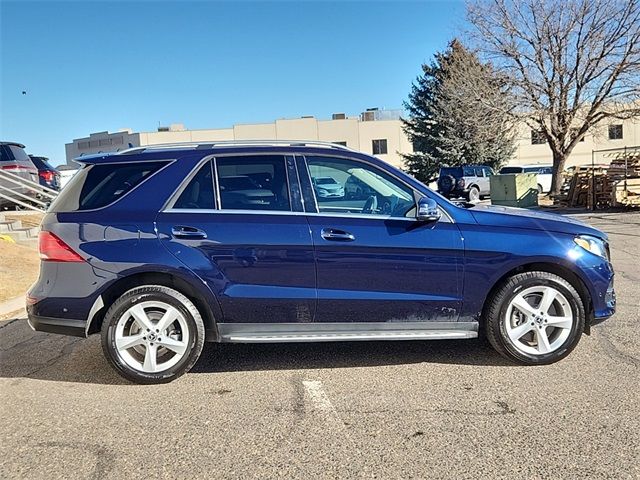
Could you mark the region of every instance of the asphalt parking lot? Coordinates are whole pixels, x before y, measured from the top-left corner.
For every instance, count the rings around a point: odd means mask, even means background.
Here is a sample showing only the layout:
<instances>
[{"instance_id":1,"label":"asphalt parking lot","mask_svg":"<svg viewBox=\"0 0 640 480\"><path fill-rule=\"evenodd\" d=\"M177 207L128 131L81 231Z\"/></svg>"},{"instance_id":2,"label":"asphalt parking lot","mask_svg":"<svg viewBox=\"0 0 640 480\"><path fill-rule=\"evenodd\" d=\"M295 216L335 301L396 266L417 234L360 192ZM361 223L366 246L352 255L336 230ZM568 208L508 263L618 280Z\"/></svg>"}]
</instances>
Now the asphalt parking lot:
<instances>
[{"instance_id":1,"label":"asphalt parking lot","mask_svg":"<svg viewBox=\"0 0 640 480\"><path fill-rule=\"evenodd\" d=\"M618 314L583 338L577 349L563 362L543 367L519 367L506 362L481 341L257 345L208 345L193 371L170 385L142 387L124 383L104 361L98 337L79 339L31 332L23 318L0 323L0 478L199 478L551 478L640 478L640 260L640 213L580 214L581 219L609 232L616 275Z\"/></svg>"}]
</instances>

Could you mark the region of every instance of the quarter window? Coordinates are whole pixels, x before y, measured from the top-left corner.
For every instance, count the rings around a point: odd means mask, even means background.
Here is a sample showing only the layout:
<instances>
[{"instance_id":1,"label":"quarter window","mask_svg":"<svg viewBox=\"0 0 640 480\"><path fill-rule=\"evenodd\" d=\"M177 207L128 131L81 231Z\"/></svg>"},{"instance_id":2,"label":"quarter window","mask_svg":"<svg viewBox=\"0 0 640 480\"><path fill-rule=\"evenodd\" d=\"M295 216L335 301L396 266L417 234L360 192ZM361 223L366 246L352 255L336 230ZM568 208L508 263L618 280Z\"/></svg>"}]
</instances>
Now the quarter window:
<instances>
[{"instance_id":1,"label":"quarter window","mask_svg":"<svg viewBox=\"0 0 640 480\"><path fill-rule=\"evenodd\" d=\"M320 213L383 215L393 217L415 217L415 202L412 190L388 174L368 164L346 159L329 157L307 157L307 163L318 207Z\"/></svg>"},{"instance_id":2,"label":"quarter window","mask_svg":"<svg viewBox=\"0 0 640 480\"><path fill-rule=\"evenodd\" d=\"M386 154L388 153L387 146L387 140L385 139L374 139L376 140L372 140L372 150L374 155Z\"/></svg>"},{"instance_id":3,"label":"quarter window","mask_svg":"<svg viewBox=\"0 0 640 480\"><path fill-rule=\"evenodd\" d=\"M285 161L284 156L264 155L262 156L245 156L223 157L216 159L219 191L220 195L221 209L287 211L291 210Z\"/></svg>"}]
</instances>

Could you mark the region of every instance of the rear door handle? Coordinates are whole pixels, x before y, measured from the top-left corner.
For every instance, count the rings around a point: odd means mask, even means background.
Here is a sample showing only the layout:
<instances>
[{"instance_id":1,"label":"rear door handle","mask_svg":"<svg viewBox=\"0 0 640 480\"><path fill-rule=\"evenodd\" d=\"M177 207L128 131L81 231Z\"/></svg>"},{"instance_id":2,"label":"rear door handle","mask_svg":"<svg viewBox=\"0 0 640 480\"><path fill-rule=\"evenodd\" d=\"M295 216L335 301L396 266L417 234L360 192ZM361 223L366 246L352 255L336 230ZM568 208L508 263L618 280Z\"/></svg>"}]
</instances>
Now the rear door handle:
<instances>
[{"instance_id":1,"label":"rear door handle","mask_svg":"<svg viewBox=\"0 0 640 480\"><path fill-rule=\"evenodd\" d=\"M329 241L354 241L356 237L352 234L342 230L331 228L324 228L321 232L322 238Z\"/></svg>"},{"instance_id":2,"label":"rear door handle","mask_svg":"<svg viewBox=\"0 0 640 480\"><path fill-rule=\"evenodd\" d=\"M203 239L208 237L205 232L197 228L188 226L174 226L172 229L172 235L177 238L192 239Z\"/></svg>"}]
</instances>

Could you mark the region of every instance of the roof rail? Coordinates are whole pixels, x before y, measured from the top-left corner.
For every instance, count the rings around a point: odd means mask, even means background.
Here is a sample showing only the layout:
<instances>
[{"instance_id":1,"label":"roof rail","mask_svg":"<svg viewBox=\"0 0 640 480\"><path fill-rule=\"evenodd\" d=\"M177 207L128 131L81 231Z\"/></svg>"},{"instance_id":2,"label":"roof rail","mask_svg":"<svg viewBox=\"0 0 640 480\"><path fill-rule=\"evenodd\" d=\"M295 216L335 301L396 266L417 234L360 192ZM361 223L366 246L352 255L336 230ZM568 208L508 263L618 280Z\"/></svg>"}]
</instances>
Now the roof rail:
<instances>
[{"instance_id":1,"label":"roof rail","mask_svg":"<svg viewBox=\"0 0 640 480\"><path fill-rule=\"evenodd\" d=\"M353 149L342 145L324 141L292 140L230 140L226 141L183 142L157 144L135 147L116 152L117 155L136 153L140 153L149 150L167 150L175 148L209 149L217 147L234 146L315 146L339 150L354 151Z\"/></svg>"}]
</instances>

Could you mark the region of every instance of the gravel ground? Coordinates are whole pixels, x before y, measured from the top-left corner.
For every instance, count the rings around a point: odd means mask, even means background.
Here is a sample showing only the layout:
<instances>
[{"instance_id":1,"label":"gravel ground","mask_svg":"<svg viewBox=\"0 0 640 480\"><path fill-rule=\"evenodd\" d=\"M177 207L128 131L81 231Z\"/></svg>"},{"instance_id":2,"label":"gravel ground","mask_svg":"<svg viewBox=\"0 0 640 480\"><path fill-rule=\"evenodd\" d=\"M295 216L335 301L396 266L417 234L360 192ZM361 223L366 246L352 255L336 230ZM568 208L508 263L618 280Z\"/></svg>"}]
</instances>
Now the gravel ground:
<instances>
[{"instance_id":1,"label":"gravel ground","mask_svg":"<svg viewBox=\"0 0 640 480\"><path fill-rule=\"evenodd\" d=\"M640 338L637 327L640 317L640 274L637 257L640 234L640 214L592 214L582 218L610 233L616 275L619 313L585 337L568 359L550 366L530 368L515 366L502 359L481 341L462 341L271 345L207 345L195 370L170 385L141 387L127 384L113 373L102 356L98 337L78 339L32 332L21 318L0 324L0 404L3 412L0 422L0 478L198 478L524 478L640 478Z\"/></svg>"}]
</instances>

